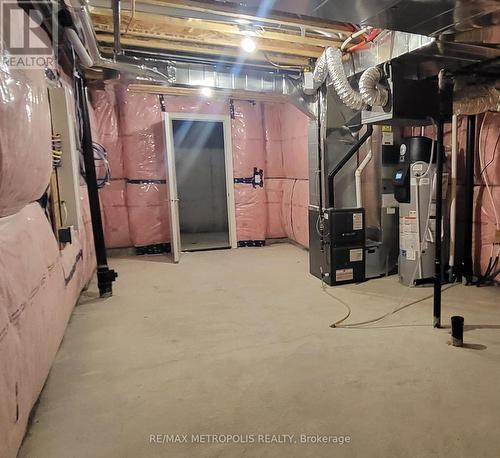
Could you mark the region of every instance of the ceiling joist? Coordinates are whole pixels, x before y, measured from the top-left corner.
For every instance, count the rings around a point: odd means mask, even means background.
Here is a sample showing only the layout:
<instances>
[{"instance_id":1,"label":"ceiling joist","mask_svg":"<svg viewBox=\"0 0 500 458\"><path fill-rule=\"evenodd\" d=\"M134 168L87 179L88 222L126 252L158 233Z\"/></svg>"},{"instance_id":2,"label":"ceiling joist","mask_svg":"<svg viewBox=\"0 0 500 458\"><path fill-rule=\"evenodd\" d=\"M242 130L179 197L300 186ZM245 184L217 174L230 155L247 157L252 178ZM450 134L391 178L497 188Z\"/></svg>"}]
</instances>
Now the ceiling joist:
<instances>
[{"instance_id":1,"label":"ceiling joist","mask_svg":"<svg viewBox=\"0 0 500 458\"><path fill-rule=\"evenodd\" d=\"M205 56L222 56L230 58L236 61L240 59L241 55L238 48L226 48L186 42L167 40L161 40L149 38L133 37L124 36L120 39L123 46L130 49L136 48L146 50L155 50L170 53L181 53L186 55ZM281 65L299 67L304 67L309 65L309 59L304 57L299 57L291 55L275 54L269 54L258 51L244 58L242 63L255 63L272 61L274 63ZM97 38L100 43L107 45L113 45L113 36L108 33L97 33Z\"/></svg>"},{"instance_id":2,"label":"ceiling joist","mask_svg":"<svg viewBox=\"0 0 500 458\"><path fill-rule=\"evenodd\" d=\"M175 8L209 14L215 14L226 17L233 20L236 18L251 21L258 21L281 26L287 26L296 27L300 29L312 29L329 34L334 34L339 33L349 35L353 31L351 26L344 23L334 22L313 18L304 19L283 13L277 14L273 12L268 12L265 17L256 17L256 14L250 14L243 7L239 8L233 4L210 0L198 1L200 0L136 0L136 4L151 5L155 6Z\"/></svg>"}]
</instances>

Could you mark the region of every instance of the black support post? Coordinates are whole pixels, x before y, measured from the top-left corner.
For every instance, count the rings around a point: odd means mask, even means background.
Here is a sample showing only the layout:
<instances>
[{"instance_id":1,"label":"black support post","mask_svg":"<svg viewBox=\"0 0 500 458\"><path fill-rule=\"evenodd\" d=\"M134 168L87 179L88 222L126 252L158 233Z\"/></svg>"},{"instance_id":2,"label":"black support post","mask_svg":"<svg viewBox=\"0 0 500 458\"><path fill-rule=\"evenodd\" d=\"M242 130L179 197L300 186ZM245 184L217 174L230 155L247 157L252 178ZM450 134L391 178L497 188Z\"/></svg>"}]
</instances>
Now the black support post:
<instances>
[{"instance_id":1,"label":"black support post","mask_svg":"<svg viewBox=\"0 0 500 458\"><path fill-rule=\"evenodd\" d=\"M443 172L444 150L444 122L442 117L436 118L437 138L436 185L436 198L435 243L435 260L434 283L433 323L434 328L441 328L441 309L442 265L442 232L443 210Z\"/></svg>"},{"instance_id":2,"label":"black support post","mask_svg":"<svg viewBox=\"0 0 500 458\"><path fill-rule=\"evenodd\" d=\"M100 207L99 197L95 167L92 138L87 101L87 93L84 78L78 77L76 81L76 90L78 94L78 99L80 104L79 108L82 126L82 133L81 144L84 160L85 172L90 208L95 249L97 264L97 278L100 297L110 297L112 294L112 284L115 280L117 276L116 272L108 267Z\"/></svg>"},{"instance_id":3,"label":"black support post","mask_svg":"<svg viewBox=\"0 0 500 458\"><path fill-rule=\"evenodd\" d=\"M474 114L467 117L467 134L466 157L466 176L465 183L464 214L464 245L462 271L467 284L471 284L473 280L473 260L472 255L473 233L473 205L474 183L474 165L476 137L476 118Z\"/></svg>"}]
</instances>

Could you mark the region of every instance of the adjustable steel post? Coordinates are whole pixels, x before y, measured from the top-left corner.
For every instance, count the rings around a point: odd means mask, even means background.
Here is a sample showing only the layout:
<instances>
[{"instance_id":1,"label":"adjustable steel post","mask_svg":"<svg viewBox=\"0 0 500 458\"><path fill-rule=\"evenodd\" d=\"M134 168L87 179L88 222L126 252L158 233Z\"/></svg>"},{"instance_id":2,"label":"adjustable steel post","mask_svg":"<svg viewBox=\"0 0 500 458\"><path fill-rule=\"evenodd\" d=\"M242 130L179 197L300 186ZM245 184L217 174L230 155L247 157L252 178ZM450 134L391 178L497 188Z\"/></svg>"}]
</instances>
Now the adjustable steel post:
<instances>
[{"instance_id":1,"label":"adjustable steel post","mask_svg":"<svg viewBox=\"0 0 500 458\"><path fill-rule=\"evenodd\" d=\"M435 237L435 260L434 283L433 324L435 328L441 328L441 302L442 270L442 231L443 209L443 171L444 149L444 122L442 117L436 118L437 138L437 143L436 147L437 151L436 172L436 204Z\"/></svg>"},{"instance_id":2,"label":"adjustable steel post","mask_svg":"<svg viewBox=\"0 0 500 458\"><path fill-rule=\"evenodd\" d=\"M109 269L107 259L102 222L95 166L91 132L87 100L87 93L83 77L76 78L76 89L78 93L78 98L80 102L80 111L82 126L82 132L81 145L83 153L85 169L85 175L89 200L95 249L97 264L97 278L100 297L110 297L112 294L112 284L118 275L114 270Z\"/></svg>"}]
</instances>

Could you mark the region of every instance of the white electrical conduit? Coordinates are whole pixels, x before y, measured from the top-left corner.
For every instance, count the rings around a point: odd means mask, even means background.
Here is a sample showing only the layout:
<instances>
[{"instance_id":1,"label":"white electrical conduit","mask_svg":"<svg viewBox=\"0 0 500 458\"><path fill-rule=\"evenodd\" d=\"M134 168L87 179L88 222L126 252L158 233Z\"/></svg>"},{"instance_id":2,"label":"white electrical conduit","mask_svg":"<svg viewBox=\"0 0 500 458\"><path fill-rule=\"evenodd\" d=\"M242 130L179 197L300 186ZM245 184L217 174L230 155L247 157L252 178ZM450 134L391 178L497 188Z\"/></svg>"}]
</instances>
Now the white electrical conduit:
<instances>
[{"instance_id":1,"label":"white electrical conduit","mask_svg":"<svg viewBox=\"0 0 500 458\"><path fill-rule=\"evenodd\" d=\"M457 180L458 166L457 162L458 156L458 120L457 115L452 115L451 161L451 192L450 215L450 247L449 262L450 270L452 273L455 263L456 237L456 210L457 188Z\"/></svg>"},{"instance_id":2,"label":"white electrical conduit","mask_svg":"<svg viewBox=\"0 0 500 458\"><path fill-rule=\"evenodd\" d=\"M369 151L355 172L355 182L356 196L357 208L363 208L362 197L361 176L363 171L368 164L371 160L373 155L372 155L371 147Z\"/></svg>"},{"instance_id":3,"label":"white electrical conduit","mask_svg":"<svg viewBox=\"0 0 500 458\"><path fill-rule=\"evenodd\" d=\"M348 44L354 39L366 33L370 33L373 29L373 27L369 26L367 26L354 33L345 40L342 44L340 48L340 49L343 53L345 51Z\"/></svg>"}]
</instances>

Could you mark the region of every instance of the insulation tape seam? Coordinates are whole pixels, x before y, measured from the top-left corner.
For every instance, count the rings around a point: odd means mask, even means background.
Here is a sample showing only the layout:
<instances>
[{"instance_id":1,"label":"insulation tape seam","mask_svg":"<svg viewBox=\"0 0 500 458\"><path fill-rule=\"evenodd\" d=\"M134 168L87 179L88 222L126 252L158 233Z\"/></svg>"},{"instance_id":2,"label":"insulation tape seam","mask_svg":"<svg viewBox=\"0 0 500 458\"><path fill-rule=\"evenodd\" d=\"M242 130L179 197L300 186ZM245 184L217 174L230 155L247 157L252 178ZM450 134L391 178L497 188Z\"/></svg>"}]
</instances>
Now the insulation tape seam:
<instances>
[{"instance_id":1,"label":"insulation tape seam","mask_svg":"<svg viewBox=\"0 0 500 458\"><path fill-rule=\"evenodd\" d=\"M163 179L156 180L152 179L128 179L128 178L124 180L129 184L167 184L167 180Z\"/></svg>"}]
</instances>

